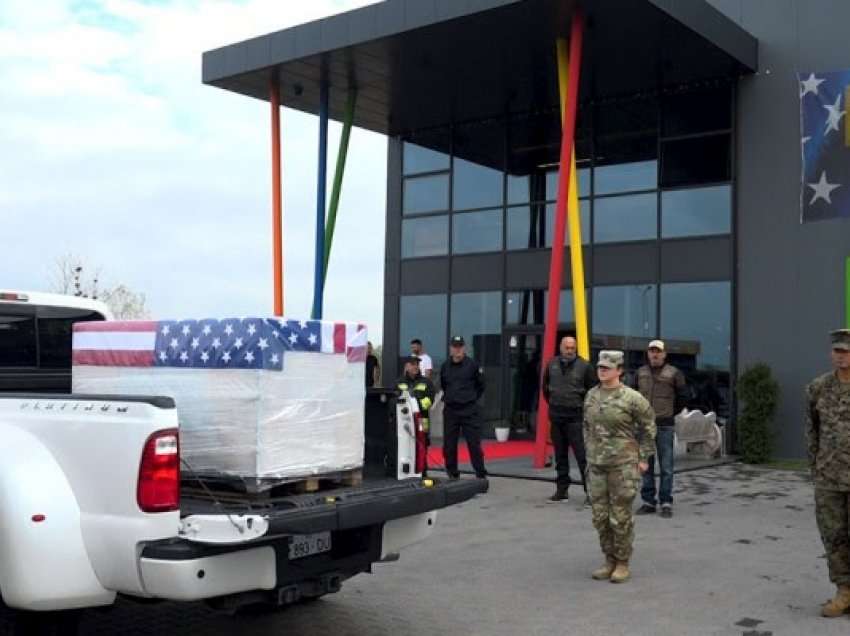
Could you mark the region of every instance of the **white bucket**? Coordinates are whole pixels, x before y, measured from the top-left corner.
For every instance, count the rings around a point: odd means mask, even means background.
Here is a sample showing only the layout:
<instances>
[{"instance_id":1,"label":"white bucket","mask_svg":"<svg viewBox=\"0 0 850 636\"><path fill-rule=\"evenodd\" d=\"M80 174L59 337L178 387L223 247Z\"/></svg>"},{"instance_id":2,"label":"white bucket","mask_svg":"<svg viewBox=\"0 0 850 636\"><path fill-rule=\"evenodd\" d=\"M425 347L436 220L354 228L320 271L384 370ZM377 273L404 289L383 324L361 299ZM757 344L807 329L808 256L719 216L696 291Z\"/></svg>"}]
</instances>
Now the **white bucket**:
<instances>
[{"instance_id":1,"label":"white bucket","mask_svg":"<svg viewBox=\"0 0 850 636\"><path fill-rule=\"evenodd\" d=\"M506 427L496 427L495 432L496 438L498 442L507 442L509 438L510 432L510 428Z\"/></svg>"}]
</instances>

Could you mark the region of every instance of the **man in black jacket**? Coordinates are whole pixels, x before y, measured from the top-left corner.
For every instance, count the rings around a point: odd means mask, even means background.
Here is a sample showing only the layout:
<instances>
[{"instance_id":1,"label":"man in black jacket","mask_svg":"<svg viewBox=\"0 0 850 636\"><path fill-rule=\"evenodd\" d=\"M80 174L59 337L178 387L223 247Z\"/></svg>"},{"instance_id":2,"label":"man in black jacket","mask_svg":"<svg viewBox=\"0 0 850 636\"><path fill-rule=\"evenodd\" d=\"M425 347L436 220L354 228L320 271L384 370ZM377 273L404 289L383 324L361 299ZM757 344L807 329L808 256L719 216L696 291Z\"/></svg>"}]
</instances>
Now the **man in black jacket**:
<instances>
[{"instance_id":1,"label":"man in black jacket","mask_svg":"<svg viewBox=\"0 0 850 636\"><path fill-rule=\"evenodd\" d=\"M568 489L570 484L569 447L572 446L582 477L582 483L585 493L585 505L589 505L585 474L587 466L583 436L583 407L585 395L597 382L596 371L587 361L577 356L577 342L575 338L568 336L560 340L559 355L553 358L545 368L543 378L543 395L549 405L549 413L551 425L551 436L555 451L557 470L557 484L555 493L549 500L553 502L568 501Z\"/></svg>"},{"instance_id":2,"label":"man in black jacket","mask_svg":"<svg viewBox=\"0 0 850 636\"><path fill-rule=\"evenodd\" d=\"M484 393L485 385L482 369L465 353L465 340L459 336L454 336L450 342L450 358L443 363L440 373L441 387L444 393L444 442L443 446L446 470L450 478L457 479L460 475L458 468L457 449L461 427L467 443L472 465L478 478L485 478L487 473L481 448L481 418L478 401Z\"/></svg>"}]
</instances>

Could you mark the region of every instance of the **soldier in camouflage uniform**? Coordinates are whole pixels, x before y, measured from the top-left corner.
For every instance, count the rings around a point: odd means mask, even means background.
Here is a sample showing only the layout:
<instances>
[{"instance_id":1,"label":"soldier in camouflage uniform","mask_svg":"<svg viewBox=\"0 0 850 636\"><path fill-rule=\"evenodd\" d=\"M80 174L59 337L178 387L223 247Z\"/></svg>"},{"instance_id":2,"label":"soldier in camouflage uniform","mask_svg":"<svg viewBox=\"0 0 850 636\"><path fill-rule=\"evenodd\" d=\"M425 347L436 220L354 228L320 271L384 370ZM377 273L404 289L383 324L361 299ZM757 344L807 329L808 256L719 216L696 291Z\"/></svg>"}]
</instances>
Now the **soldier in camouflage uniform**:
<instances>
[{"instance_id":1,"label":"soldier in camouflage uniform","mask_svg":"<svg viewBox=\"0 0 850 636\"><path fill-rule=\"evenodd\" d=\"M629 563L632 552L634 529L632 506L637 493L640 475L648 469L647 459L655 452L656 427L654 411L647 400L638 392L622 384L624 354L620 351L601 351L596 369L601 383L588 392L584 407L584 437L587 454L593 523L598 532L606 563L592 574L594 579L622 583L630 578Z\"/></svg>"},{"instance_id":2,"label":"soldier in camouflage uniform","mask_svg":"<svg viewBox=\"0 0 850 636\"><path fill-rule=\"evenodd\" d=\"M838 617L850 609L850 529L848 522L850 515L850 330L844 329L831 332L833 371L815 379L807 388L806 428L808 457L814 481L817 523L826 552L830 579L837 587L836 597L822 606L823 617Z\"/></svg>"}]
</instances>

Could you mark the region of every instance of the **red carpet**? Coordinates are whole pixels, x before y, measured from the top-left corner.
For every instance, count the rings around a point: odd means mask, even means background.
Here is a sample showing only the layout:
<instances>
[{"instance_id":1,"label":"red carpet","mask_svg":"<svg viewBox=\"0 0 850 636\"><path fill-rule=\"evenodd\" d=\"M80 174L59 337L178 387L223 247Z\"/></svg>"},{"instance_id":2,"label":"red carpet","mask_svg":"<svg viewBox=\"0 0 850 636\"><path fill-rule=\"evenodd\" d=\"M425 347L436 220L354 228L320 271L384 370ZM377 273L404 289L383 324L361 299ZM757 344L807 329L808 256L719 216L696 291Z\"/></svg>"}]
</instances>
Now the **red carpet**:
<instances>
[{"instance_id":1,"label":"red carpet","mask_svg":"<svg viewBox=\"0 0 850 636\"><path fill-rule=\"evenodd\" d=\"M507 459L521 457L529 457L533 455L534 441L510 441L502 443L492 440L483 440L482 449L486 460ZM428 461L432 466L444 465L444 456L441 446L433 447L429 448ZM462 437L458 445L458 463L469 463L470 459L465 441Z\"/></svg>"}]
</instances>

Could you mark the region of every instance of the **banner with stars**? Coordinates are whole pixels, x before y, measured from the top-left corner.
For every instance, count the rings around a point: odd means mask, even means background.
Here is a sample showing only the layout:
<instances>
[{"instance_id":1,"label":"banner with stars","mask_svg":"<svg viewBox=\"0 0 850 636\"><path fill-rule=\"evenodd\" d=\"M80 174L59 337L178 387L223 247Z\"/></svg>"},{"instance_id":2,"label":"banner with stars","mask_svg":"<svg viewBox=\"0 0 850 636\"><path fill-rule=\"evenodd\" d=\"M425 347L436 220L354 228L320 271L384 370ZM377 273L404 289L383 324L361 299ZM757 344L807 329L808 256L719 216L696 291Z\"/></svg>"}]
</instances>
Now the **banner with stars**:
<instances>
[{"instance_id":1,"label":"banner with stars","mask_svg":"<svg viewBox=\"0 0 850 636\"><path fill-rule=\"evenodd\" d=\"M850 71L820 73L799 73L802 159L801 218L802 223L850 216L850 129L847 125L846 105L850 90Z\"/></svg>"}]
</instances>

